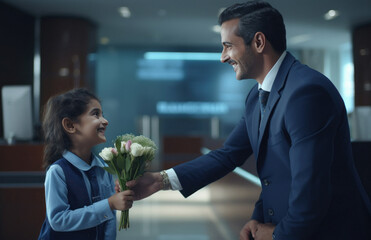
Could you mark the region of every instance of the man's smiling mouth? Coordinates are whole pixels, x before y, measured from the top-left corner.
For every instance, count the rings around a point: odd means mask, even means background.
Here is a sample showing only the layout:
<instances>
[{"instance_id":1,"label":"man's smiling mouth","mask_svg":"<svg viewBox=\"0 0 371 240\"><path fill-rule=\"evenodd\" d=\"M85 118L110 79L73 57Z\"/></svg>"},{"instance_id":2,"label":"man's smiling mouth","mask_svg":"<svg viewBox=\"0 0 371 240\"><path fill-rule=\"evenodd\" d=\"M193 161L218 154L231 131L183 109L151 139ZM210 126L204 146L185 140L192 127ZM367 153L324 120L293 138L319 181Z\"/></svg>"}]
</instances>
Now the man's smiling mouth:
<instances>
[{"instance_id":1,"label":"man's smiling mouth","mask_svg":"<svg viewBox=\"0 0 371 240\"><path fill-rule=\"evenodd\" d=\"M233 68L235 72L238 65L235 61L231 60L229 60L228 63L229 64L233 67Z\"/></svg>"}]
</instances>

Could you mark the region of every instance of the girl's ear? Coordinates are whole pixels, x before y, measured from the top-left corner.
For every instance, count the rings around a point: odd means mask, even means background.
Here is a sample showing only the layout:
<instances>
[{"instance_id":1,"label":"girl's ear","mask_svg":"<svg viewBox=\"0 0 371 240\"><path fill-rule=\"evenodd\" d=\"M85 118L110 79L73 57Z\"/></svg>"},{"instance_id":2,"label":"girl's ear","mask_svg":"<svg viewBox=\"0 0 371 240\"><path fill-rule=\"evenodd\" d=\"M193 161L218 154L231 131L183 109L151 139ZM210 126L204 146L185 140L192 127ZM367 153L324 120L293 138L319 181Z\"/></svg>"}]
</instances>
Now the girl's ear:
<instances>
[{"instance_id":1,"label":"girl's ear","mask_svg":"<svg viewBox=\"0 0 371 240\"><path fill-rule=\"evenodd\" d=\"M72 120L68 118L63 118L62 120L62 124L63 128L66 132L70 134L75 133L76 129L75 130L74 124Z\"/></svg>"}]
</instances>

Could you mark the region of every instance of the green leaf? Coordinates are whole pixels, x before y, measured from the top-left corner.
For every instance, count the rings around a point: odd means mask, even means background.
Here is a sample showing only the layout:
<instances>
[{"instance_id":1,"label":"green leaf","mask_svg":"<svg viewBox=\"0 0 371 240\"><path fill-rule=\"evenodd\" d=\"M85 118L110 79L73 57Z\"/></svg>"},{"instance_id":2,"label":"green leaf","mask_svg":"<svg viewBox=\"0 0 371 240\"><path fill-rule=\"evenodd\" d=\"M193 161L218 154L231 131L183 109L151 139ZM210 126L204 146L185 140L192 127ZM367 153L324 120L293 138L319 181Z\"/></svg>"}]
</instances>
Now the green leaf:
<instances>
[{"instance_id":1,"label":"green leaf","mask_svg":"<svg viewBox=\"0 0 371 240\"><path fill-rule=\"evenodd\" d=\"M114 165L112 161L106 161L105 159L105 162L108 166L109 167L114 170Z\"/></svg>"},{"instance_id":2,"label":"green leaf","mask_svg":"<svg viewBox=\"0 0 371 240\"><path fill-rule=\"evenodd\" d=\"M125 168L127 173L128 173L131 167L131 159L130 154L127 154L127 155L125 159Z\"/></svg>"},{"instance_id":3,"label":"green leaf","mask_svg":"<svg viewBox=\"0 0 371 240\"><path fill-rule=\"evenodd\" d=\"M143 175L143 173L144 173L146 169L144 168L146 167L145 164L142 164L140 167L139 172L138 170L138 175Z\"/></svg>"},{"instance_id":4,"label":"green leaf","mask_svg":"<svg viewBox=\"0 0 371 240\"><path fill-rule=\"evenodd\" d=\"M119 156L120 154L121 156L121 142L120 138L117 138L115 142L115 146L117 150Z\"/></svg>"},{"instance_id":5,"label":"green leaf","mask_svg":"<svg viewBox=\"0 0 371 240\"><path fill-rule=\"evenodd\" d=\"M119 177L121 180L123 184L124 182L124 186L127 180L126 173L125 175L125 170L123 170L120 177Z\"/></svg>"},{"instance_id":6,"label":"green leaf","mask_svg":"<svg viewBox=\"0 0 371 240\"><path fill-rule=\"evenodd\" d=\"M117 164L118 170L120 173L123 169L127 169L125 167L125 157L123 155L119 154L117 157Z\"/></svg>"},{"instance_id":7,"label":"green leaf","mask_svg":"<svg viewBox=\"0 0 371 240\"><path fill-rule=\"evenodd\" d=\"M108 167L103 167L104 169L105 170L111 174L114 175L116 175L116 173L112 168Z\"/></svg>"}]
</instances>

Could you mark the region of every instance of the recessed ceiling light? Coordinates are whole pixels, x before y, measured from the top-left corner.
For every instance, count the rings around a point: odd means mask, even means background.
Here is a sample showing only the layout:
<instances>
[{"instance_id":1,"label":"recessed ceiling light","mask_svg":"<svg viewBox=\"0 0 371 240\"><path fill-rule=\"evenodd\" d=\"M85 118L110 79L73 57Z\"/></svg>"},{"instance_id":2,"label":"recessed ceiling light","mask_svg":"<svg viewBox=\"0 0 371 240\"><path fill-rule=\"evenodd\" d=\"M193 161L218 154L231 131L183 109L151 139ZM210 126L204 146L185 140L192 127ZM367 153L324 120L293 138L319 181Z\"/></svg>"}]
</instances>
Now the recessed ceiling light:
<instances>
[{"instance_id":1,"label":"recessed ceiling light","mask_svg":"<svg viewBox=\"0 0 371 240\"><path fill-rule=\"evenodd\" d=\"M331 20L339 16L340 12L339 14L339 11L335 10L329 10L324 16L325 20Z\"/></svg>"},{"instance_id":2,"label":"recessed ceiling light","mask_svg":"<svg viewBox=\"0 0 371 240\"><path fill-rule=\"evenodd\" d=\"M215 25L212 27L212 31L216 33L220 33L221 31L221 26L219 25Z\"/></svg>"},{"instance_id":3,"label":"recessed ceiling light","mask_svg":"<svg viewBox=\"0 0 371 240\"><path fill-rule=\"evenodd\" d=\"M125 18L130 18L131 14L130 9L127 7L120 7L118 10L121 16Z\"/></svg>"}]
</instances>

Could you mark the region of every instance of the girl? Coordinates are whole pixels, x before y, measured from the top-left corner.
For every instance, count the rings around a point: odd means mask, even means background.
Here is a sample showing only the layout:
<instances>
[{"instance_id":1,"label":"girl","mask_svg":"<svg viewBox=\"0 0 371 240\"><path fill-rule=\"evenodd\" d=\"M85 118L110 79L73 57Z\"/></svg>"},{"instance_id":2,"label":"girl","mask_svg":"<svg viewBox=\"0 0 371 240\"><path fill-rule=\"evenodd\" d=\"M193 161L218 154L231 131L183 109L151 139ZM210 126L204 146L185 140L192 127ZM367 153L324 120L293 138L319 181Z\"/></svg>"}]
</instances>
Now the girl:
<instances>
[{"instance_id":1,"label":"girl","mask_svg":"<svg viewBox=\"0 0 371 240\"><path fill-rule=\"evenodd\" d=\"M131 208L134 193L129 190L115 194L112 176L103 169L104 162L94 155L91 151L92 147L106 141L105 132L108 122L102 115L102 110L99 100L91 93L85 89L75 89L49 99L44 113L43 128L45 139L44 166L47 170L45 181L46 219L42 227L39 239L70 239L87 240L116 239L116 223L115 210L125 210Z\"/></svg>"}]
</instances>

